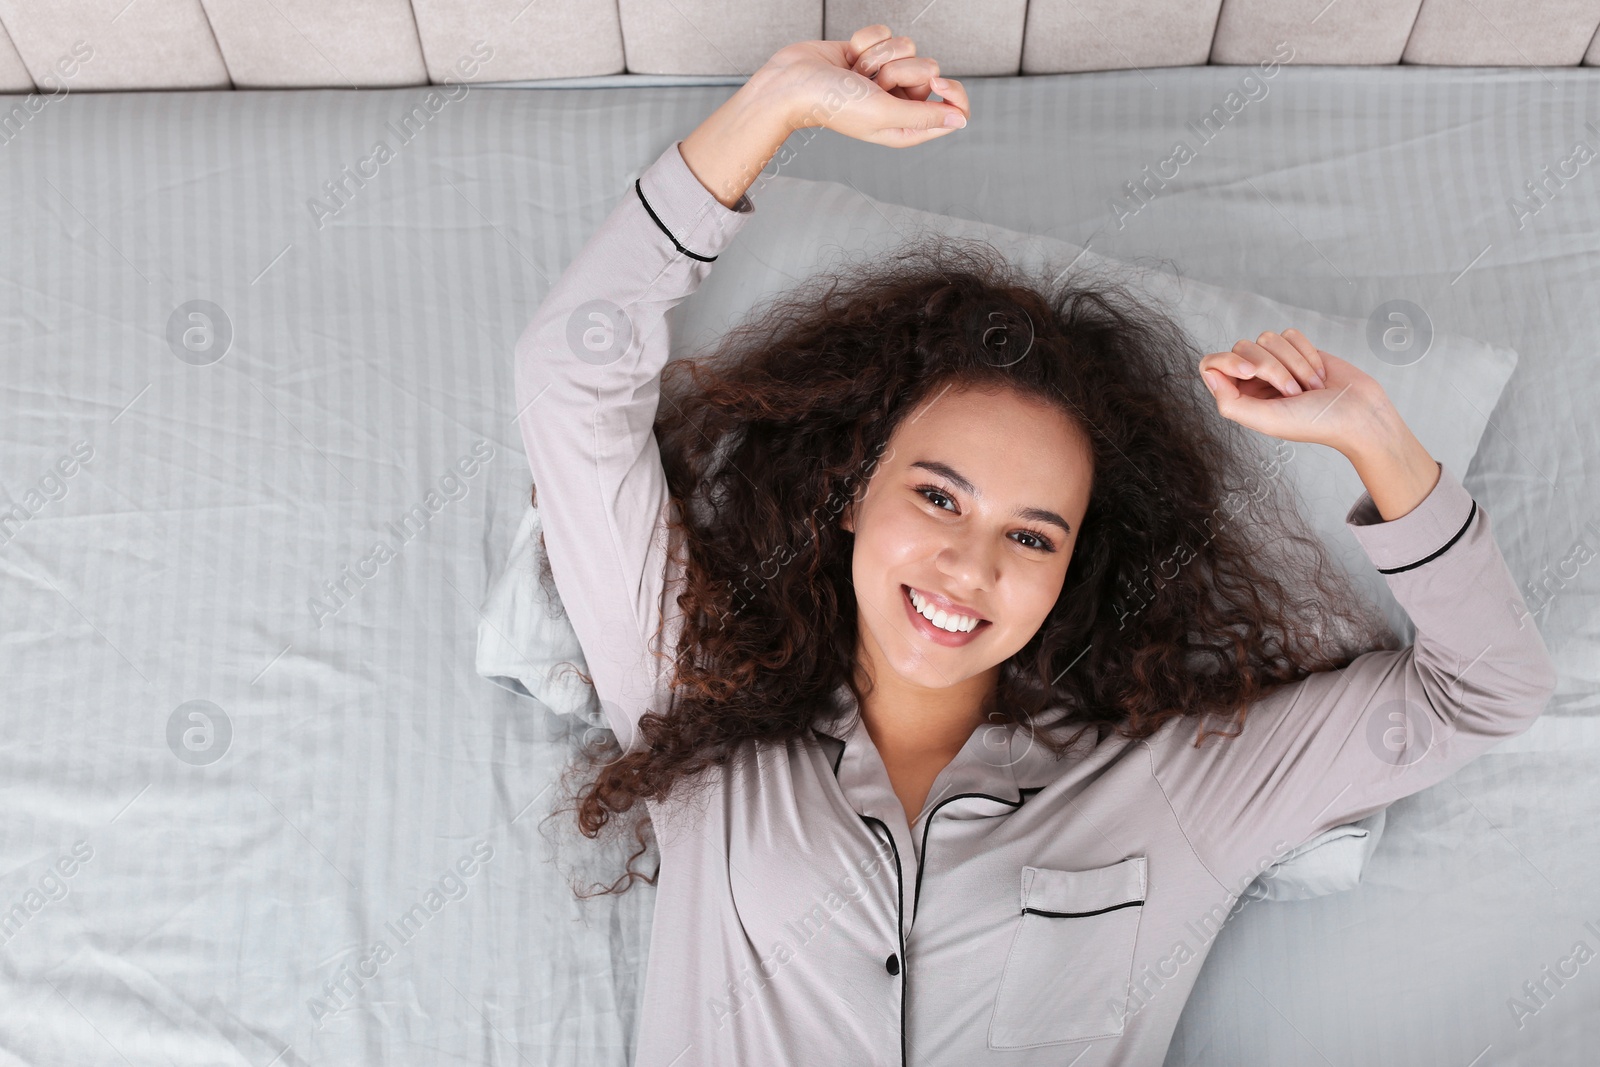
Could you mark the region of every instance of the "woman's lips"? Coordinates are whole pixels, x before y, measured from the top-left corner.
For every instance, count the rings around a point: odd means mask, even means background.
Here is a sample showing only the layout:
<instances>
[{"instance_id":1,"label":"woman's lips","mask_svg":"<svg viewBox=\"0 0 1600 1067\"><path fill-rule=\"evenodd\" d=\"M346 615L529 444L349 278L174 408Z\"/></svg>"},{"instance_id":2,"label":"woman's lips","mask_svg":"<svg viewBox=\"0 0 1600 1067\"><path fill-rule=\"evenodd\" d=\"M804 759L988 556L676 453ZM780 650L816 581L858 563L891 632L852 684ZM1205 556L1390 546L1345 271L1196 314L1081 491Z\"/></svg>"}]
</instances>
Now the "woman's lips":
<instances>
[{"instance_id":1,"label":"woman's lips","mask_svg":"<svg viewBox=\"0 0 1600 1067\"><path fill-rule=\"evenodd\" d=\"M909 586L901 585L902 601L914 627L924 636L935 643L948 647L959 647L968 643L992 623L988 620L983 620L970 632L962 633L952 632L939 628L919 612L911 600Z\"/></svg>"}]
</instances>

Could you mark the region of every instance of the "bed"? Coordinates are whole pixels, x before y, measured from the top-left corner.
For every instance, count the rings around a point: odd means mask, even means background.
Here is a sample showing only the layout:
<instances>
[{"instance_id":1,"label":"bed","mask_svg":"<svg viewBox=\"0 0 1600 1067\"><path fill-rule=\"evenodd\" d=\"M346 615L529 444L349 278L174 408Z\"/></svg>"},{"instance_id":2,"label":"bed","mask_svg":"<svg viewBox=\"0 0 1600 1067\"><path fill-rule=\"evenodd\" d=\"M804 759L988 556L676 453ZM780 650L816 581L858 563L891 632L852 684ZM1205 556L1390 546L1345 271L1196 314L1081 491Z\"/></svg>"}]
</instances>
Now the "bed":
<instances>
[{"instance_id":1,"label":"bed","mask_svg":"<svg viewBox=\"0 0 1600 1067\"><path fill-rule=\"evenodd\" d=\"M728 85L465 89L409 127L424 90L80 93L1 148L2 491L28 515L0 529L0 806L0 1064L627 1064L652 913L648 886L617 900L576 901L568 878L614 865L549 812L558 774L587 726L483 680L473 668L479 612L528 503L529 473L513 419L510 350L543 292L642 168L732 92ZM783 164L786 176L848 183L872 198L1038 234L1336 315L1363 317L1392 297L1422 302L1442 329L1515 350L1520 358L1463 482L1486 510L1561 674L1558 689L1536 725L1436 787L1395 804L1358 888L1301 901L1250 903L1220 933L1167 1055L1171 1067L1404 1063L1420 1067L1588 1064L1600 1038L1600 642L1600 388L1592 349L1600 330L1600 183L1575 146L1600 147L1600 83L1589 69L1284 66L1158 195L1130 203L1124 186L1164 159L1175 131L1242 88L1243 68L1205 65L970 80L975 121L918 157L819 133Z\"/></svg>"}]
</instances>

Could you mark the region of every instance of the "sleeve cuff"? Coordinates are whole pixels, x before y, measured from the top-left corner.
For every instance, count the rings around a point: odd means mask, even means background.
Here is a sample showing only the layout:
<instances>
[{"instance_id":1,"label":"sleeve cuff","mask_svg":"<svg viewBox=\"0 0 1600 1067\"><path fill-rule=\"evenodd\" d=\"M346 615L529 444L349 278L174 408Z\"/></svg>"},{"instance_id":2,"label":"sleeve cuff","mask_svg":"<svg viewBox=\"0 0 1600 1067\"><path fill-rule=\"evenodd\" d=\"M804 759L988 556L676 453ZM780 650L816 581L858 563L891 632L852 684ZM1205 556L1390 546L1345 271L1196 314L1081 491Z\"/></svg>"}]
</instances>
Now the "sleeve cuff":
<instances>
[{"instance_id":1,"label":"sleeve cuff","mask_svg":"<svg viewBox=\"0 0 1600 1067\"><path fill-rule=\"evenodd\" d=\"M681 252L694 258L708 261L716 258L754 213L754 205L747 193L741 195L733 208L723 205L698 179L682 157L679 142L674 141L637 179L636 190L648 212Z\"/></svg>"},{"instance_id":2,"label":"sleeve cuff","mask_svg":"<svg viewBox=\"0 0 1600 1067\"><path fill-rule=\"evenodd\" d=\"M1345 521L1351 532L1380 573L1391 573L1411 569L1441 554L1463 535L1478 511L1475 500L1448 468L1440 461L1440 479L1427 496L1413 509L1397 519L1383 521L1369 492L1364 492L1347 513Z\"/></svg>"}]
</instances>

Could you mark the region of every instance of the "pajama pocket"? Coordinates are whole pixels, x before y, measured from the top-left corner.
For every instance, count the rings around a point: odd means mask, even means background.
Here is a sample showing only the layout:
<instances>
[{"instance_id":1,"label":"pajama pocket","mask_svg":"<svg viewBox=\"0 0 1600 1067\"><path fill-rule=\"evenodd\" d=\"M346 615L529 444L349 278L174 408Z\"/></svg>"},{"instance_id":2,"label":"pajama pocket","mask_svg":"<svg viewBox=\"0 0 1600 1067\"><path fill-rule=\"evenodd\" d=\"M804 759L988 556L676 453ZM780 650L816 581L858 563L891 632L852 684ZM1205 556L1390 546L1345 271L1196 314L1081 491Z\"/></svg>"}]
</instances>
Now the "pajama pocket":
<instances>
[{"instance_id":1,"label":"pajama pocket","mask_svg":"<svg viewBox=\"0 0 1600 1067\"><path fill-rule=\"evenodd\" d=\"M1025 866L1021 872L1019 910L1012 942L1001 976L988 1035L989 1048L1019 1048L1122 1035L1136 941L1146 890L1146 857L1140 855L1103 867L1081 871Z\"/></svg>"}]
</instances>

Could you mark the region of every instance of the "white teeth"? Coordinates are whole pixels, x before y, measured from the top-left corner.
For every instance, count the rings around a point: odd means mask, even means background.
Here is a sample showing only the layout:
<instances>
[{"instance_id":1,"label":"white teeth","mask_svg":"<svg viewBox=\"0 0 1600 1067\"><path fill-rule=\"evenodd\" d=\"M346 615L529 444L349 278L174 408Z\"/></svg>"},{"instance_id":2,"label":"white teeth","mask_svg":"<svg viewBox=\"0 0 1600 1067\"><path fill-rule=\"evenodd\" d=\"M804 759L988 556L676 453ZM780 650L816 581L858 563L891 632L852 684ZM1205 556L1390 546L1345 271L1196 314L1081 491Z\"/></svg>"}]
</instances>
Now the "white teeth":
<instances>
[{"instance_id":1,"label":"white teeth","mask_svg":"<svg viewBox=\"0 0 1600 1067\"><path fill-rule=\"evenodd\" d=\"M948 613L942 609L933 609L926 599L915 590L908 587L911 601L921 615L927 618L936 626L949 632L965 633L971 631L979 624L979 620L961 615Z\"/></svg>"}]
</instances>

